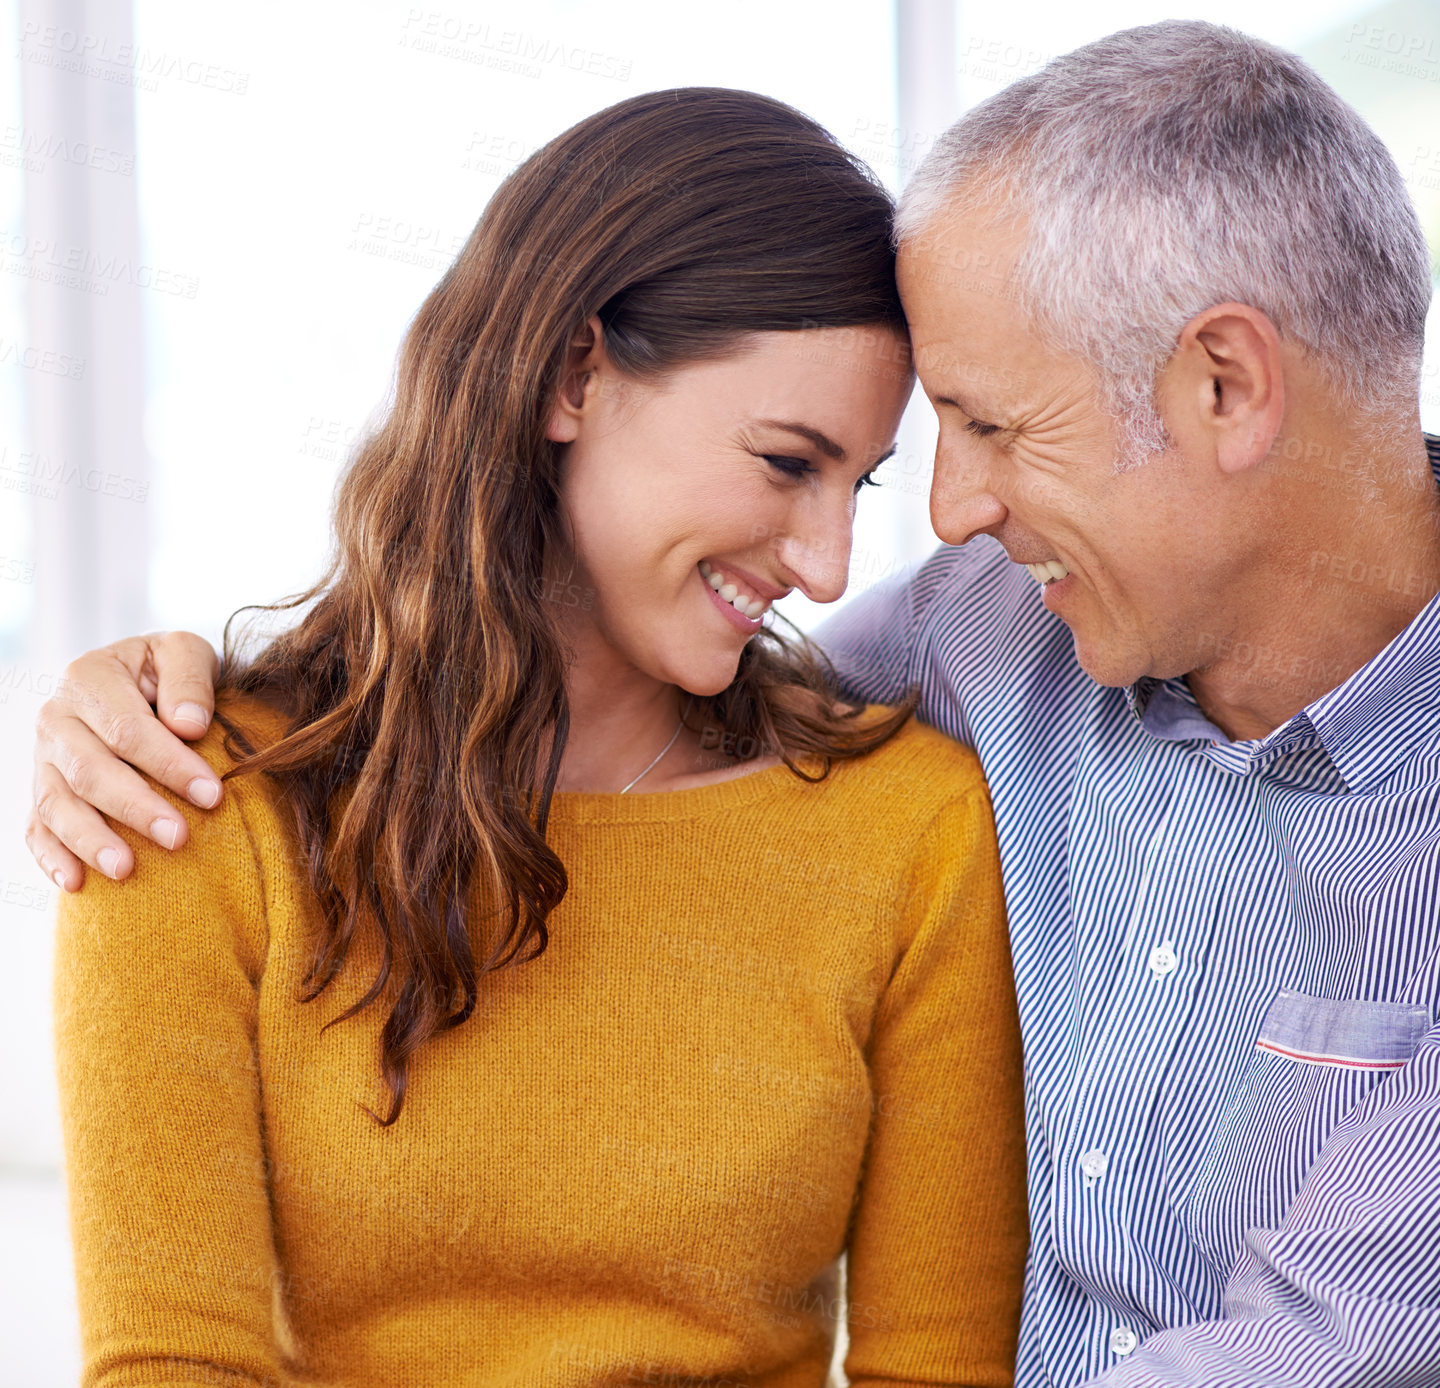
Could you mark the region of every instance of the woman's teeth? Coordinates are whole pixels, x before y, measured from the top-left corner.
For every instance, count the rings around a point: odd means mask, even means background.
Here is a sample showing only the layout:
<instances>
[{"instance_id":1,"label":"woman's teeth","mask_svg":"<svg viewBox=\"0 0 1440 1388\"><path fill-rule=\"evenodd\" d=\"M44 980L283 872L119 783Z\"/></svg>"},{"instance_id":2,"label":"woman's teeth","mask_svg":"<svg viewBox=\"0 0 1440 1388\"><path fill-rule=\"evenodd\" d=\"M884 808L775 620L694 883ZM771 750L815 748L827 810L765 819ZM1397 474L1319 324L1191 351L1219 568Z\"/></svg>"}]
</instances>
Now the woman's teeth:
<instances>
[{"instance_id":1,"label":"woman's teeth","mask_svg":"<svg viewBox=\"0 0 1440 1388\"><path fill-rule=\"evenodd\" d=\"M733 583L728 582L703 559L699 564L700 572L710 586L722 600L730 604L743 615L752 620L757 620L768 608L769 602L753 597L740 589Z\"/></svg>"},{"instance_id":2,"label":"woman's teeth","mask_svg":"<svg viewBox=\"0 0 1440 1388\"><path fill-rule=\"evenodd\" d=\"M1056 560L1024 565L1035 580L1043 585L1051 581L1057 581L1067 576L1069 571L1063 564Z\"/></svg>"}]
</instances>

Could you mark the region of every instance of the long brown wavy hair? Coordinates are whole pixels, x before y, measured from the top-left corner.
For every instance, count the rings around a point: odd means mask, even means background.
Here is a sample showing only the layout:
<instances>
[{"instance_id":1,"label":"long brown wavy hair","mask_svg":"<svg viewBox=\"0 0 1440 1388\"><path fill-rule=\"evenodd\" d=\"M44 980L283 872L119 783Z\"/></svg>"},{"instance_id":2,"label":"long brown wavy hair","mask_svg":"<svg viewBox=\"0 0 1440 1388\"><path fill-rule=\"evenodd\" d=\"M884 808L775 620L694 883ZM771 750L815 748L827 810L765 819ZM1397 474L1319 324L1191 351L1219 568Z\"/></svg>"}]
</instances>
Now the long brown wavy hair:
<instances>
[{"instance_id":1,"label":"long brown wavy hair","mask_svg":"<svg viewBox=\"0 0 1440 1388\"><path fill-rule=\"evenodd\" d=\"M546 840L547 819L569 727L563 652L545 602L545 557L564 552L556 485L562 448L544 436L572 343L596 314L613 363L637 379L728 353L754 332L876 325L906 331L894 278L890 198L865 167L808 118L775 99L727 89L691 88L641 95L589 117L534 154L501 184L456 260L419 310L401 349L393 408L348 464L335 496L335 548L324 576L304 594L231 614L217 690L251 693L289 716L287 735L258 752L237 723L217 709L240 774L267 773L292 805L306 869L325 916L301 990L312 1001L337 977L363 920L378 930L384 954L369 991L331 1022L349 1017L391 990L379 1057L393 1124L404 1102L408 1058L430 1037L472 1016L481 974L537 957L547 945L547 919L567 891L566 869ZM765 630L745 645L733 684L693 708L744 754L776 750L795 774L819 780L835 761L867 754L904 726L914 700L877 721L839 703L833 669L809 641ZM243 659L230 629L241 612L277 612L307 605L302 619Z\"/></svg>"}]
</instances>

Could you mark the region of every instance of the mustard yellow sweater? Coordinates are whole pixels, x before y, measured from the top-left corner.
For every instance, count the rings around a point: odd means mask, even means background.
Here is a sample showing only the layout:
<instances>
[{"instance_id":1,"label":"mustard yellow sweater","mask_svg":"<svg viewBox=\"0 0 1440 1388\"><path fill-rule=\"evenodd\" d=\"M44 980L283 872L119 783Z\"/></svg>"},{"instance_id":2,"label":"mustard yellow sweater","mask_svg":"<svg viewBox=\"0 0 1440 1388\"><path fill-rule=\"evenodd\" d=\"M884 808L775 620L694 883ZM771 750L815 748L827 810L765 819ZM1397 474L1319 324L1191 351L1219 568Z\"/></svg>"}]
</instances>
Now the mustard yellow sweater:
<instances>
[{"instance_id":1,"label":"mustard yellow sweater","mask_svg":"<svg viewBox=\"0 0 1440 1388\"><path fill-rule=\"evenodd\" d=\"M383 1130L361 1108L386 1109L377 1063L380 1007L321 1031L374 976L371 947L314 1003L295 1000L320 912L298 865L289 812L262 776L233 779L218 811L190 813L192 845L172 855L128 833L138 868L120 885L96 876L59 904L55 1005L70 1197L87 1385L343 1385L354 1388L520 1385L823 1385L838 1323L848 1314L852 1384L1010 1383L1025 1247L1020 1049L992 817L975 755L913 722L884 748L811 786L781 767L669 794L558 794L550 836L571 877L543 956L488 979L475 1017L417 1052L401 1119ZM261 742L283 724L252 699L222 704ZM217 771L229 766L218 727L196 746Z\"/></svg>"}]
</instances>

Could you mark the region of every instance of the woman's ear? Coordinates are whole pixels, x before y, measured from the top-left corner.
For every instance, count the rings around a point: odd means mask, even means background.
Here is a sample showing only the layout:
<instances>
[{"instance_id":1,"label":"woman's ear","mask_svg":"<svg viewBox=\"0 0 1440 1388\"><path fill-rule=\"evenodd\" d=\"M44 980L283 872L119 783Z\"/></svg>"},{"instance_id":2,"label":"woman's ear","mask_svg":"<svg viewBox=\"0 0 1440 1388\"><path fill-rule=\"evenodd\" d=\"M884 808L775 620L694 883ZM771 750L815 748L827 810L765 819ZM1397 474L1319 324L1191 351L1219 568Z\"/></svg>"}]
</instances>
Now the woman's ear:
<instances>
[{"instance_id":1,"label":"woman's ear","mask_svg":"<svg viewBox=\"0 0 1440 1388\"><path fill-rule=\"evenodd\" d=\"M579 435L583 421L589 413L596 395L597 373L606 362L602 325L598 315L593 315L572 340L554 405L546 427L546 439L559 443L572 443Z\"/></svg>"}]
</instances>

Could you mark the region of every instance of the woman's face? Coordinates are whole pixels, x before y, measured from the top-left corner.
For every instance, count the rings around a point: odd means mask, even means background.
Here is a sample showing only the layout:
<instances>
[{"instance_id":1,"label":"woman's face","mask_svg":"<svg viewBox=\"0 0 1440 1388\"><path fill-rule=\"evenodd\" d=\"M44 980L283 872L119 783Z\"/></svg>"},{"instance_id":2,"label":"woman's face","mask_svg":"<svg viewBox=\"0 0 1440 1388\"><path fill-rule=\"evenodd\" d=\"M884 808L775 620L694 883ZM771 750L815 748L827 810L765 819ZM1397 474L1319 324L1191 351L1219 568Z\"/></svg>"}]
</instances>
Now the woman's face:
<instances>
[{"instance_id":1,"label":"woman's face","mask_svg":"<svg viewBox=\"0 0 1440 1388\"><path fill-rule=\"evenodd\" d=\"M560 497L576 550L552 565L546 593L579 649L606 656L697 694L717 694L733 681L742 648L761 627L772 603L795 588L820 603L835 601L846 588L855 506L865 478L890 451L912 383L905 339L888 327L757 333L726 358L676 369L654 381L637 382L617 372L600 343L592 347L554 408L548 437L564 444Z\"/></svg>"}]
</instances>

